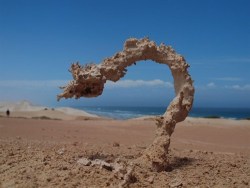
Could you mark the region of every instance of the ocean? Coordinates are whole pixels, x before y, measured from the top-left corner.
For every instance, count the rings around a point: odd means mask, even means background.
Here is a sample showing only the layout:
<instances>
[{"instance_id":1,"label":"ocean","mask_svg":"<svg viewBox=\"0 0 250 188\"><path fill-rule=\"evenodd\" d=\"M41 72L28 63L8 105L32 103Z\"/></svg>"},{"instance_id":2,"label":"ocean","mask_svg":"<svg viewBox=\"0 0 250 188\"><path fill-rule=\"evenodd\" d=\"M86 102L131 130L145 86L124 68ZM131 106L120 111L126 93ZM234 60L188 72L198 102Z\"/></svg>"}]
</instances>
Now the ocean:
<instances>
[{"instance_id":1,"label":"ocean","mask_svg":"<svg viewBox=\"0 0 250 188\"><path fill-rule=\"evenodd\" d=\"M111 107L103 106L96 107L76 106L72 106L75 108L83 110L90 113L105 117L109 117L109 118L125 120L126 119L135 118L143 116L146 116L151 115L149 116L161 115L165 112L166 108L167 107L127 107L109 106ZM193 108L189 114L190 117L196 117L217 118L240 119L243 119L250 118L250 108Z\"/></svg>"}]
</instances>

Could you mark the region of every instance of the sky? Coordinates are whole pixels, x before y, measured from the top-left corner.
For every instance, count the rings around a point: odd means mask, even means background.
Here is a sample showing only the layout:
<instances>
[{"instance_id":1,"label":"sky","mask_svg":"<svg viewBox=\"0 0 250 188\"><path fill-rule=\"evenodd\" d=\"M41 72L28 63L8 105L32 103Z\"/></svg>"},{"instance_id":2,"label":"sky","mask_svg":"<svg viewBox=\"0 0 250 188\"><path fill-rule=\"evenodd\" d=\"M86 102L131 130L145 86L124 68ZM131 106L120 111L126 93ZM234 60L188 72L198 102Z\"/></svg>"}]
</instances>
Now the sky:
<instances>
[{"instance_id":1,"label":"sky","mask_svg":"<svg viewBox=\"0 0 250 188\"><path fill-rule=\"evenodd\" d=\"M240 107L249 108L250 102L250 0L156 0L152 1L146 0L128 0L124 1L106 0L73 0L0 0L0 101L12 101L29 100L35 104L57 106L167 106L174 97L173 80L168 67L151 61L138 62L136 66L129 67L127 75L116 83L108 82L102 95L96 98L82 98L78 100L71 99L56 101L56 95L62 91L58 87L64 85L72 78L68 70L72 62L78 61L82 64L93 62L98 63L122 50L125 40L131 37L139 38L148 37L159 45L162 42L173 47L177 53L182 54L190 65L189 71L192 77L196 91L194 103L194 107L231 107L236 108Z\"/></svg>"}]
</instances>

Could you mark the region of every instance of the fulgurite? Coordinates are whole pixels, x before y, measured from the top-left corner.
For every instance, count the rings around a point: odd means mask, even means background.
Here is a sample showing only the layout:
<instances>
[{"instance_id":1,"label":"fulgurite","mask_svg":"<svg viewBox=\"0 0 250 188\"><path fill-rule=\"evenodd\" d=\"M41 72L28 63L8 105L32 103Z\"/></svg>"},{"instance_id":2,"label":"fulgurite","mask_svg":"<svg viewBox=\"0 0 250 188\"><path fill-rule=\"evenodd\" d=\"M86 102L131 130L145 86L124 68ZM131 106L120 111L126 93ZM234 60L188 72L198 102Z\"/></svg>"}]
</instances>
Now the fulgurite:
<instances>
[{"instance_id":1,"label":"fulgurite","mask_svg":"<svg viewBox=\"0 0 250 188\"><path fill-rule=\"evenodd\" d=\"M184 57L176 53L172 47L161 44L158 47L155 42L151 41L147 38L140 39L130 38L125 42L123 51L118 52L114 56L104 59L99 65L91 64L82 66L78 63L71 65L70 71L72 74L74 80L70 82L67 86L60 88L65 89L63 93L58 95L56 99L76 97L74 98L87 97L96 97L102 94L106 81L109 80L116 82L121 78L125 76L127 70L126 68L141 60L151 60L157 63L168 65L170 69L174 79L175 97L172 101L163 115L157 118L157 127L156 136L152 144L146 149L141 157L135 161L149 166L156 171L161 171L166 169L169 165L168 158L168 150L170 143L170 138L174 130L176 123L183 121L187 116L192 106L194 97L194 91L193 82L188 72L189 65L185 61Z\"/></svg>"}]
</instances>

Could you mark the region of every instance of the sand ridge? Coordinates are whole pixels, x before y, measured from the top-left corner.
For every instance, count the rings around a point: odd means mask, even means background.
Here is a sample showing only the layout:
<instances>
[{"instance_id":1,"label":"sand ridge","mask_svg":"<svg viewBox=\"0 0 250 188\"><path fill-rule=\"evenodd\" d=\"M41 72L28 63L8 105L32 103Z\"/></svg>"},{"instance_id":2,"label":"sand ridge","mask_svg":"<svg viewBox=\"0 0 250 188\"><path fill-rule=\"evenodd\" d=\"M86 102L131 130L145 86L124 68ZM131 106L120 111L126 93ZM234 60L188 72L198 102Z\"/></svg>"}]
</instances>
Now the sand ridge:
<instances>
[{"instance_id":1,"label":"sand ridge","mask_svg":"<svg viewBox=\"0 0 250 188\"><path fill-rule=\"evenodd\" d=\"M46 119L64 120L85 119L89 119L94 118L92 119L96 119L100 118L96 115L88 113L84 111L68 107L60 107L54 108L39 106L33 105L31 102L27 101L20 101L22 102L12 103L0 103L0 116L6 116L6 110L9 109L11 113L11 117L22 118Z\"/></svg>"}]
</instances>

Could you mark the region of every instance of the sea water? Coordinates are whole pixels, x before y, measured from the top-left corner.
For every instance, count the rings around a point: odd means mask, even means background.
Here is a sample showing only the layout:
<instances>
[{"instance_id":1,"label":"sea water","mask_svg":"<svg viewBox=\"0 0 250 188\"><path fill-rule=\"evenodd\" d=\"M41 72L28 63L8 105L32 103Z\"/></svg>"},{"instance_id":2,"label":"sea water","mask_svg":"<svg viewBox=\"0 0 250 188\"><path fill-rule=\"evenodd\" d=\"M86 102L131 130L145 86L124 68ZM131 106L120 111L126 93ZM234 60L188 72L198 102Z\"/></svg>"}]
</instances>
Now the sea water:
<instances>
[{"instance_id":1,"label":"sea water","mask_svg":"<svg viewBox=\"0 0 250 188\"><path fill-rule=\"evenodd\" d=\"M104 106L94 107L78 106L74 106L74 108L80 109L90 113L105 117L107 117L115 119L126 119L135 118L143 116L154 116L161 115L166 111L166 107L135 107L113 106ZM190 117L199 117L222 118L239 119L243 119L250 118L250 108L192 108L191 112L189 114Z\"/></svg>"}]
</instances>

